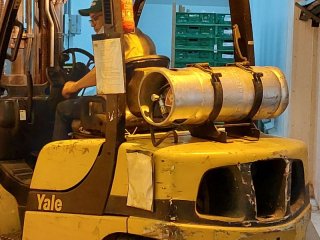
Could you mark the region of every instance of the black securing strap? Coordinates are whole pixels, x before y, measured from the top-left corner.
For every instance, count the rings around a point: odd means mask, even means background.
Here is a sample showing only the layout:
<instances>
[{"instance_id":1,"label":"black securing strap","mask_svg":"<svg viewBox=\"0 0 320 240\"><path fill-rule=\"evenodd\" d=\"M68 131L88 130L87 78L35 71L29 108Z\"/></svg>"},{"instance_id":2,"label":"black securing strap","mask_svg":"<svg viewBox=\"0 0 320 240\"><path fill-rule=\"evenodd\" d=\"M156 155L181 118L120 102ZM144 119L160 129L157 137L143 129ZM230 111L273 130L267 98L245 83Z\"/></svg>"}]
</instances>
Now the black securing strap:
<instances>
[{"instance_id":1,"label":"black securing strap","mask_svg":"<svg viewBox=\"0 0 320 240\"><path fill-rule=\"evenodd\" d=\"M214 102L213 109L209 116L209 121L210 121L214 122L215 120L219 115L221 111L223 103L223 90L220 78L223 75L220 73L214 73L210 67L208 63L199 63L195 64L189 64L186 66L190 67L194 67L199 69L211 75L211 83L213 87L214 93Z\"/></svg>"},{"instance_id":2,"label":"black securing strap","mask_svg":"<svg viewBox=\"0 0 320 240\"><path fill-rule=\"evenodd\" d=\"M253 82L255 94L254 101L253 105L245 120L249 120L251 121L252 119L256 114L259 110L262 103L263 97L263 87L261 79L262 76L263 78L263 73L259 72L254 72L252 68L248 65L246 63L242 63L236 62L237 63L229 64L227 65L230 66L235 66L243 70L252 74L253 78L252 80Z\"/></svg>"},{"instance_id":3,"label":"black securing strap","mask_svg":"<svg viewBox=\"0 0 320 240\"><path fill-rule=\"evenodd\" d=\"M254 103L247 117L247 118L251 120L256 114L260 108L263 98L263 87L261 79L262 76L263 78L263 74L261 73L252 72L253 77L253 81L254 87L255 92Z\"/></svg>"},{"instance_id":4,"label":"black securing strap","mask_svg":"<svg viewBox=\"0 0 320 240\"><path fill-rule=\"evenodd\" d=\"M213 109L209 116L209 120L213 122L218 116L220 113L222 108L223 102L223 91L220 79L221 76L222 78L222 74L220 73L215 73L211 72L211 83L213 87L214 91L214 104Z\"/></svg>"}]
</instances>

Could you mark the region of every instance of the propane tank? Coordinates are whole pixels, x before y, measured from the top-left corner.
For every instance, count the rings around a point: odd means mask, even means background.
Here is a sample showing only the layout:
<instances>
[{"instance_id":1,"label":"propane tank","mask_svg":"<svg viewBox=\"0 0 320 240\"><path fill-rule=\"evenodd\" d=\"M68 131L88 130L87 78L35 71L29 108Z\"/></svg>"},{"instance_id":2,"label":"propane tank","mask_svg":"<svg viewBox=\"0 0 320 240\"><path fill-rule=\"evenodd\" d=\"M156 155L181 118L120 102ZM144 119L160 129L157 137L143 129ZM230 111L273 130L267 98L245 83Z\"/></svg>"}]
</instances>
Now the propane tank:
<instances>
[{"instance_id":1,"label":"propane tank","mask_svg":"<svg viewBox=\"0 0 320 240\"><path fill-rule=\"evenodd\" d=\"M123 29L124 33L130 33L135 31L135 26L133 10L132 0L121 0L121 5L122 19Z\"/></svg>"},{"instance_id":2,"label":"propane tank","mask_svg":"<svg viewBox=\"0 0 320 240\"><path fill-rule=\"evenodd\" d=\"M181 69L149 68L140 83L138 97L138 103L143 118L150 124L159 127L164 127L177 124L201 124L209 120L221 122L237 122L248 119L252 120L267 119L279 116L287 108L289 96L287 84L284 75L281 70L275 67L251 67L251 72L243 70L242 68L229 66L231 67L214 67L210 69L214 73L219 73L219 79L220 88L213 88L212 75L198 68L190 67ZM262 91L260 95L260 103L257 104L257 100L256 96L257 92L252 72L260 73L260 82L262 87ZM209 119L215 111L215 119ZM252 108L257 108L252 117Z\"/></svg>"}]
</instances>

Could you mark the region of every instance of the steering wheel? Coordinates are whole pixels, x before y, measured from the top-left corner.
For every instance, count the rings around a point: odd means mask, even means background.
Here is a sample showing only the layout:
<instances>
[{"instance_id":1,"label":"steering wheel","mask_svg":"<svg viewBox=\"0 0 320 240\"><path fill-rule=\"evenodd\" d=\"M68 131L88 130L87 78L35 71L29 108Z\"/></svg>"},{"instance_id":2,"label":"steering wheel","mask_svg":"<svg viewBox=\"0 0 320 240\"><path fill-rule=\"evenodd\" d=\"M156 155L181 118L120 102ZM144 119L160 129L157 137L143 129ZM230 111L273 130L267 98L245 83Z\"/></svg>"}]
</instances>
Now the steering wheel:
<instances>
[{"instance_id":1,"label":"steering wheel","mask_svg":"<svg viewBox=\"0 0 320 240\"><path fill-rule=\"evenodd\" d=\"M94 62L94 57L92 54L85 50L78 48L71 48L64 50L61 54L60 61L60 65L66 75L66 81L76 81L83 77L85 75L93 68ZM77 55L76 53L83 55L87 58L88 58L87 62L84 63L80 61L77 61ZM70 61L71 58L71 63Z\"/></svg>"}]
</instances>

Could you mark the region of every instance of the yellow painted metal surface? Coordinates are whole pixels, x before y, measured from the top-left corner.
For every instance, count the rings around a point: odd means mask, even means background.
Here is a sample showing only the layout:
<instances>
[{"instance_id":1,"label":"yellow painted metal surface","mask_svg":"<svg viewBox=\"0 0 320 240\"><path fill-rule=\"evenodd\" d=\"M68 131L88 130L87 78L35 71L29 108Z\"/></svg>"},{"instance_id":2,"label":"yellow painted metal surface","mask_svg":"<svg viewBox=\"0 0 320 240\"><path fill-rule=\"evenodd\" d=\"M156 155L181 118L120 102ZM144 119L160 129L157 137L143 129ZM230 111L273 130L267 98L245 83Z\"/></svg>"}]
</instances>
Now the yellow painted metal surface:
<instances>
[{"instance_id":1,"label":"yellow painted metal surface","mask_svg":"<svg viewBox=\"0 0 320 240\"><path fill-rule=\"evenodd\" d=\"M307 159L307 151L305 145L301 142L296 140L266 136L257 141L252 141L236 139L231 143L223 143L211 142L195 138L186 133L180 133L179 144L173 144L170 138L158 147L154 147L151 143L149 135L139 135L127 138L127 142L123 143L119 149L116 170L110 195L128 197L128 167L127 152L139 152L152 156L152 162L154 166L154 196L156 200L165 199L195 201L201 179L208 170L218 167L278 158L285 158L300 159L306 163ZM127 232L134 234L160 239L169 239L180 240L184 239L237 240L292 240L304 240L305 230L310 218L310 205L298 217L284 224L266 227L224 227L205 224L184 224L136 217L92 216L69 214L61 214L46 212L26 212L23 240L52 239L101 239L112 232ZM73 141L62 142L62 146L57 143L50 146L44 153L48 160L50 154L57 152L56 148L61 147L61 153L59 159L64 159L69 163L65 166L68 170L73 167L82 166L77 159L75 164L71 164L75 156L81 156L80 151L85 146L92 149L97 149L103 143L101 139L81 142ZM65 150L70 148L70 143L75 143L77 151L61 154ZM94 163L95 156L88 160L93 162L84 168L88 169Z\"/></svg>"},{"instance_id":2,"label":"yellow painted metal surface","mask_svg":"<svg viewBox=\"0 0 320 240\"><path fill-rule=\"evenodd\" d=\"M15 198L0 185L0 235L4 235L9 234L16 233L21 231L19 216L18 209L18 205Z\"/></svg>"},{"instance_id":3,"label":"yellow painted metal surface","mask_svg":"<svg viewBox=\"0 0 320 240\"><path fill-rule=\"evenodd\" d=\"M75 214L61 214L46 212L26 212L24 229L23 234L23 240L95 240L101 240L106 236L112 233L121 232L126 232L127 228L127 217L105 216L79 215Z\"/></svg>"},{"instance_id":4,"label":"yellow painted metal surface","mask_svg":"<svg viewBox=\"0 0 320 240\"><path fill-rule=\"evenodd\" d=\"M157 199L163 199L167 198L183 200L196 200L198 188L200 184L201 179L207 170L214 168L231 165L236 165L239 163L245 163L254 162L258 160L265 160L277 158L287 158L300 159L305 161L307 157L307 150L305 146L302 142L294 140L281 138L262 138L256 142L241 140L237 140L232 143L228 144L213 142L192 143L169 147L159 150L154 153L154 159L156 167L155 177L156 187L159 190L157 194ZM186 173L191 174L186 178Z\"/></svg>"},{"instance_id":5,"label":"yellow painted metal surface","mask_svg":"<svg viewBox=\"0 0 320 240\"><path fill-rule=\"evenodd\" d=\"M31 189L48 190L65 190L71 188L80 182L88 173L92 167L98 155L101 146L105 140L103 139L86 139L84 140L75 140L59 141L53 142L45 146L41 151L38 158L31 184Z\"/></svg>"},{"instance_id":6,"label":"yellow painted metal surface","mask_svg":"<svg viewBox=\"0 0 320 240\"><path fill-rule=\"evenodd\" d=\"M199 139L193 138L188 134L182 133L179 138L179 144L173 144L171 138L166 141L157 148L153 147L148 136L139 136L130 139L122 145L119 151L115 176L111 193L112 195L121 196L127 196L128 184L126 151L131 150L145 151L153 154L155 183L155 199L172 199L196 201L198 188L202 177L208 170L222 166L235 165L242 163L254 162L260 160L267 160L273 158L286 158L299 159L307 163L307 150L304 143L300 141L291 139L274 137L263 137L258 141L252 141L236 139L231 143L224 143L212 142ZM306 183L308 183L307 171L306 174Z\"/></svg>"},{"instance_id":7,"label":"yellow painted metal surface","mask_svg":"<svg viewBox=\"0 0 320 240\"><path fill-rule=\"evenodd\" d=\"M129 233L157 239L182 240L227 240L304 240L305 238L306 229L310 219L310 206L302 212L297 218L285 224L267 227L224 227L208 225L185 224L164 222L151 219L147 219L134 217L130 217L128 221L128 231Z\"/></svg>"}]
</instances>

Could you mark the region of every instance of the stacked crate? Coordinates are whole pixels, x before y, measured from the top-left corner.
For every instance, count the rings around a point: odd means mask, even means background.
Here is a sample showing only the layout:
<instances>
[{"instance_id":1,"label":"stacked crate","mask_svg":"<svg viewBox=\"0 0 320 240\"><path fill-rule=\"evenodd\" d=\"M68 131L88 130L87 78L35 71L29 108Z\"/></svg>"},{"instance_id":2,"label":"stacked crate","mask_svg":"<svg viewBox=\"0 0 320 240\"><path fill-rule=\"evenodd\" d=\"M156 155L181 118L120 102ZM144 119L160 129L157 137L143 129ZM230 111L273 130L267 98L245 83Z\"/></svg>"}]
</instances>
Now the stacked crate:
<instances>
[{"instance_id":1,"label":"stacked crate","mask_svg":"<svg viewBox=\"0 0 320 240\"><path fill-rule=\"evenodd\" d=\"M175 51L175 67L183 67L187 64L196 63L202 63L206 62L213 66L220 66L234 62L233 48L232 31L230 15L226 14L204 13L182 13L178 12L176 16Z\"/></svg>"}]
</instances>

